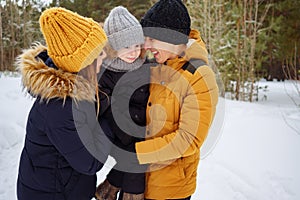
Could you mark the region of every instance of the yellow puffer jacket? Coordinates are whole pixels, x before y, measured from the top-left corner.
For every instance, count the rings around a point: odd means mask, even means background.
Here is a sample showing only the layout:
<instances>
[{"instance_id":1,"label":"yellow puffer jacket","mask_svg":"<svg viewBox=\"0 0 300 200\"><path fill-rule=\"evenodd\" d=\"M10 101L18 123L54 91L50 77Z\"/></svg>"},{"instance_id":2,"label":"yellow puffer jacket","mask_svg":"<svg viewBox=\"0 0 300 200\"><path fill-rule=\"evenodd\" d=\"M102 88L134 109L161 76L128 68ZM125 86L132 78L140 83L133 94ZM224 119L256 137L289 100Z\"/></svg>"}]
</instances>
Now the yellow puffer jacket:
<instances>
[{"instance_id":1,"label":"yellow puffer jacket","mask_svg":"<svg viewBox=\"0 0 300 200\"><path fill-rule=\"evenodd\" d=\"M210 67L205 65L184 69L183 65L188 61L195 59L200 59L207 63L207 51L198 31L192 30L190 36L188 47L183 57L179 57L167 61L167 65L159 65L151 68L151 77L150 94L147 111L147 118L148 124L146 141L136 143L136 149L139 162L142 164L150 163L149 171L146 176L147 181L146 185L145 198L159 200L184 198L190 196L194 193L196 186L197 169L200 157L200 148L206 137L213 120L218 99L218 89L214 74Z\"/></svg>"}]
</instances>

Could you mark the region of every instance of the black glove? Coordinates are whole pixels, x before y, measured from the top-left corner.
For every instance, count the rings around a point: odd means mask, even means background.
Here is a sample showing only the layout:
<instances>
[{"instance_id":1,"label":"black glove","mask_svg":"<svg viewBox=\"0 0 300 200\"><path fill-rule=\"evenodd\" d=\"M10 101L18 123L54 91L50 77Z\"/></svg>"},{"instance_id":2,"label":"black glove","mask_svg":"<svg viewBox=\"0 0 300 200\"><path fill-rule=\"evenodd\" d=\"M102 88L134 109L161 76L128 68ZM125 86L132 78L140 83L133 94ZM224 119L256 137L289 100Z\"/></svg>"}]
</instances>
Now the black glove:
<instances>
[{"instance_id":1,"label":"black glove","mask_svg":"<svg viewBox=\"0 0 300 200\"><path fill-rule=\"evenodd\" d=\"M114 186L120 188L122 187L123 179L125 173L121 171L117 170L113 168L112 170L111 168L111 170L107 176L107 179L109 182L110 183Z\"/></svg>"},{"instance_id":2,"label":"black glove","mask_svg":"<svg viewBox=\"0 0 300 200\"><path fill-rule=\"evenodd\" d=\"M144 193L145 189L145 184L146 186L145 179L145 173L124 173L123 178L122 186L121 187L124 192L129 193L137 194Z\"/></svg>"}]
</instances>

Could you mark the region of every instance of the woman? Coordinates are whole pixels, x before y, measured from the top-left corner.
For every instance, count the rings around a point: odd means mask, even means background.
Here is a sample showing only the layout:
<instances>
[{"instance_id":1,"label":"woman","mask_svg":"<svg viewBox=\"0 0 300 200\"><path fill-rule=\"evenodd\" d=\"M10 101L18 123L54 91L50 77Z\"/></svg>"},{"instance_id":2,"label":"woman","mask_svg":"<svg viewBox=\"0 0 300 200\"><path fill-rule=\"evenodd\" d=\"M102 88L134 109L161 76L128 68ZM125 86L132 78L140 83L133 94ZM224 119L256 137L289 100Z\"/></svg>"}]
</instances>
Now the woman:
<instances>
[{"instance_id":1,"label":"woman","mask_svg":"<svg viewBox=\"0 0 300 200\"><path fill-rule=\"evenodd\" d=\"M25 143L20 160L17 187L17 196L19 200L31 200L35 199L50 200L65 200L69 199L90 200L95 195L96 181L96 172L101 169L108 155L111 146L107 137L100 128L96 115L99 109L99 103L95 103L98 99L96 72L100 70L101 61L106 55L102 50L107 38L102 28L93 20L79 15L63 8L50 8L42 13L40 17L40 25L47 47L38 44L20 55L17 62L18 67L22 75L22 81L25 89L36 99L30 111L27 122ZM97 151L97 159L90 154ZM102 124L102 128L107 127Z\"/></svg>"}]
</instances>

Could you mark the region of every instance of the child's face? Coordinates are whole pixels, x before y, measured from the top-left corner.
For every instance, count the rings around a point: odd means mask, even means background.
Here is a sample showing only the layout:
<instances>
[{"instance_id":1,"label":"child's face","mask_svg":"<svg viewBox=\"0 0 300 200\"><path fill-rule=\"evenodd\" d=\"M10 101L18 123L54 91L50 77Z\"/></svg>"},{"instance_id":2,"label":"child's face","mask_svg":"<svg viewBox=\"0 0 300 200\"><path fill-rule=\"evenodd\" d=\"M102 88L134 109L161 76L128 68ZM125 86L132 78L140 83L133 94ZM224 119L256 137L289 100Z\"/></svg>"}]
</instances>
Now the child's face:
<instances>
[{"instance_id":1,"label":"child's face","mask_svg":"<svg viewBox=\"0 0 300 200\"><path fill-rule=\"evenodd\" d=\"M123 48L117 51L117 56L122 60L128 63L132 63L140 56L141 50L141 45L134 45L132 46Z\"/></svg>"}]
</instances>

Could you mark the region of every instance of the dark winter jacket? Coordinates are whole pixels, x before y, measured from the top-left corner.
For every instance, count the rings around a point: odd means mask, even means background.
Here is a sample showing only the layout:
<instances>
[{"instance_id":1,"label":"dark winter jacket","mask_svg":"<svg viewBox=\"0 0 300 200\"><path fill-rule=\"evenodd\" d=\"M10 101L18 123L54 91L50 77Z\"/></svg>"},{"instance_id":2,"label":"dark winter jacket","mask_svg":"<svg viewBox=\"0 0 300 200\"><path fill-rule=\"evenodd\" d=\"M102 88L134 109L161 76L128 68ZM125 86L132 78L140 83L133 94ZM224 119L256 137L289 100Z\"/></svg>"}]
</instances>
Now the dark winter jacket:
<instances>
[{"instance_id":1,"label":"dark winter jacket","mask_svg":"<svg viewBox=\"0 0 300 200\"><path fill-rule=\"evenodd\" d=\"M115 143L121 147L127 148L126 146L137 141L143 140L145 135L146 115L146 108L149 95L149 91L150 69L149 65L144 65L134 71L124 72L116 72L102 67L99 76L100 104L100 113L99 117L102 118L107 119L111 129L116 136Z\"/></svg>"},{"instance_id":2,"label":"dark winter jacket","mask_svg":"<svg viewBox=\"0 0 300 200\"><path fill-rule=\"evenodd\" d=\"M95 195L96 179L96 172L101 169L110 151L110 145L106 136L100 128L95 112L95 105L94 101L95 95L94 88L83 77L56 69L54 65L50 67L45 64L45 59L38 56L47 49L41 45L34 48L28 50L18 58L18 66L22 74L22 81L25 89L36 98L28 117L25 141L20 160L18 177L17 194L19 200L67 200L71 199L82 200L89 200ZM107 127L104 123L101 128ZM97 151L97 155L92 153ZM108 134L109 129L105 130Z\"/></svg>"},{"instance_id":3,"label":"dark winter jacket","mask_svg":"<svg viewBox=\"0 0 300 200\"><path fill-rule=\"evenodd\" d=\"M100 118L107 120L112 131L116 137L112 142L117 146L126 151L135 152L135 142L144 140L145 135L146 117L146 110L149 94L150 67L147 63L139 68L132 71L122 72L117 72L103 67L99 75L99 84L101 104ZM114 169L111 170L107 177L108 181L115 186L121 188L124 192L131 193L143 193L145 188L145 173L135 173L123 172L124 169L121 165L116 155L123 154L116 150L117 148L113 146L111 155L116 159L117 163Z\"/></svg>"}]
</instances>

